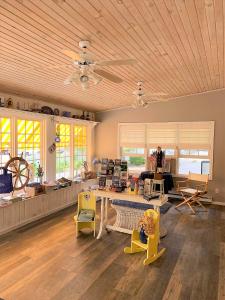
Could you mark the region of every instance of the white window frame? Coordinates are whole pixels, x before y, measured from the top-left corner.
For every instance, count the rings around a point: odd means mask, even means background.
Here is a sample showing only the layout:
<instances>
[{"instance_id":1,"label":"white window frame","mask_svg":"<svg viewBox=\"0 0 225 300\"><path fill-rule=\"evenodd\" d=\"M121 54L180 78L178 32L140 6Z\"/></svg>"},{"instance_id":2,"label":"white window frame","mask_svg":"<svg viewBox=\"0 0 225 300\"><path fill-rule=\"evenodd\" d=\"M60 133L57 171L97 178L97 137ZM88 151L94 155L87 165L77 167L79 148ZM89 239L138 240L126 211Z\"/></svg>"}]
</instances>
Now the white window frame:
<instances>
[{"instance_id":1,"label":"white window frame","mask_svg":"<svg viewBox=\"0 0 225 300\"><path fill-rule=\"evenodd\" d=\"M123 146L122 148L121 146L120 151L120 156L121 158L125 156L130 157L143 157L145 160L145 170L147 166L147 149L144 147L129 147L132 148L137 148L135 149L139 148L144 149L144 153L143 154L139 154L135 153L135 154L123 152L122 151ZM130 173L134 173L136 172L132 172ZM128 146L127 148L129 148Z\"/></svg>"},{"instance_id":2,"label":"white window frame","mask_svg":"<svg viewBox=\"0 0 225 300\"><path fill-rule=\"evenodd\" d=\"M74 156L75 149L76 147L74 138L75 136L74 132L75 130L75 126L84 127L86 127L86 160L89 166L89 152L88 150L89 146L88 148L89 142L89 133L88 126L87 126L83 124L73 124L72 127L73 131L72 129L72 135L73 135L72 139L73 143L72 148L73 154L72 156L73 160L72 164L73 163L72 173L74 178L78 177L76 176L74 176L75 170L76 170L74 165L75 155Z\"/></svg>"},{"instance_id":3,"label":"white window frame","mask_svg":"<svg viewBox=\"0 0 225 300\"><path fill-rule=\"evenodd\" d=\"M75 170L74 167L74 151L75 147L74 138L74 132L75 126L85 126L86 128L86 148L87 146L86 156L88 165L90 165L90 143L91 138L90 137L90 129L88 125L87 124L79 123L73 123L67 122L63 120L64 121L57 121L56 125L59 124L63 124L70 125L70 174L69 178L72 179L74 179L78 177L73 175ZM56 160L55 163L56 165Z\"/></svg>"},{"instance_id":4,"label":"white window frame","mask_svg":"<svg viewBox=\"0 0 225 300\"><path fill-rule=\"evenodd\" d=\"M42 165L44 161L44 157L43 136L43 119L37 116L32 116L27 117L27 115L23 114L19 115L14 113L2 112L0 110L0 117L7 118L9 118L11 121L11 156L13 157L18 155L18 145L17 147L18 142L18 138L17 121L18 120L36 121L40 122L41 131L40 136L40 164Z\"/></svg>"},{"instance_id":5,"label":"white window frame","mask_svg":"<svg viewBox=\"0 0 225 300\"><path fill-rule=\"evenodd\" d=\"M70 124L71 139L70 143L71 147L70 174L72 179L74 179L73 173L74 171L73 164L74 154L73 156L74 134L74 125L82 126L86 126L87 134L87 161L90 167L91 159L93 155L93 140L92 133L93 129L98 123L98 122L83 120L79 120L58 116L54 116L41 114L37 113L18 110L5 108L0 108L0 117L6 118L10 118L11 122L11 155L16 157L17 151L17 129L16 127L18 119L24 120L39 121L41 124L41 147L40 160L41 164L44 168L44 180L54 180L56 175L56 169L54 169L56 165L56 153L49 153L49 146L54 142L55 136L55 127L56 123ZM49 161L51 164L51 170L48 169Z\"/></svg>"},{"instance_id":6,"label":"white window frame","mask_svg":"<svg viewBox=\"0 0 225 300\"><path fill-rule=\"evenodd\" d=\"M146 138L145 143L145 155L146 167L150 148L151 149L157 148L157 146L161 146L162 149L175 149L174 155L167 156L167 158L174 158L176 161L176 174L172 174L179 177L187 177L187 174L179 174L179 158L196 158L208 159L210 162L210 168L209 179L211 180L213 177L213 161L214 135L214 131L215 121L203 121L201 122L168 122L178 127L183 124L188 125L186 124L190 124L196 123L198 124L207 122L210 126L211 134L211 139L208 145L204 145L198 144L200 145L189 144L183 145L179 145L178 141L175 144L163 144L158 145L154 144L147 144L147 127L149 123L136 123L138 125L145 125L145 134ZM180 155L180 149L201 150L208 150L208 156L198 156L192 155L186 156ZM122 157L124 155L121 151L122 147L120 144L120 126L125 125L130 125L134 126L135 123L118 123L118 130L117 151L118 157ZM129 146L131 147L138 148L143 148L143 146L139 146L135 142ZM176 135L178 140L179 131L177 131ZM156 124L166 124L161 122ZM125 155L128 156L135 156L134 154L132 155ZM142 154L137 156L143 156ZM155 124L157 123L152 123Z\"/></svg>"}]
</instances>

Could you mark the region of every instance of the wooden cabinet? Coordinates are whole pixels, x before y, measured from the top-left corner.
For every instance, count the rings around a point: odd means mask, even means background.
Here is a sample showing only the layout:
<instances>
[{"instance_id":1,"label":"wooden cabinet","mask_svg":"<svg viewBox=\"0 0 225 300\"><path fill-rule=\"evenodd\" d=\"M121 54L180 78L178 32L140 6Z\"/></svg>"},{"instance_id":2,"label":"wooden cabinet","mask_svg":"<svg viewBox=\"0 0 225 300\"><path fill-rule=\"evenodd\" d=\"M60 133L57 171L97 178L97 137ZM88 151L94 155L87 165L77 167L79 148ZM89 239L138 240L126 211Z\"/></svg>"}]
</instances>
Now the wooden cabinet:
<instances>
[{"instance_id":1,"label":"wooden cabinet","mask_svg":"<svg viewBox=\"0 0 225 300\"><path fill-rule=\"evenodd\" d=\"M4 207L0 207L0 235L22 226L36 220L74 204L77 202L77 196L79 192L86 189L90 186L96 183L96 179L92 179L81 183L72 183L72 186L55 191L51 191L46 194L43 194L14 203L8 206Z\"/></svg>"}]
</instances>

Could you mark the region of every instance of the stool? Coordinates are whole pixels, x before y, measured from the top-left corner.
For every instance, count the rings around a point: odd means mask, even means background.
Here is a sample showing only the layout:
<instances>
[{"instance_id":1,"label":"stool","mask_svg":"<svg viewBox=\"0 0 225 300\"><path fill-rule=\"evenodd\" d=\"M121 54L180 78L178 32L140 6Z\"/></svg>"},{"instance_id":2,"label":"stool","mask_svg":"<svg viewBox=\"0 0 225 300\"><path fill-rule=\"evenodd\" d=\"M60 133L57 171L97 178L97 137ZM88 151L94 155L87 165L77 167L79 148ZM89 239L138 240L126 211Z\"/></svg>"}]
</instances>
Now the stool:
<instances>
[{"instance_id":1,"label":"stool","mask_svg":"<svg viewBox=\"0 0 225 300\"><path fill-rule=\"evenodd\" d=\"M164 179L159 179L161 180L157 179L152 179L151 183L152 185L151 189L153 193L156 192L157 192L156 189L156 185L159 185L160 187L159 192L161 193L159 194L164 194Z\"/></svg>"}]
</instances>

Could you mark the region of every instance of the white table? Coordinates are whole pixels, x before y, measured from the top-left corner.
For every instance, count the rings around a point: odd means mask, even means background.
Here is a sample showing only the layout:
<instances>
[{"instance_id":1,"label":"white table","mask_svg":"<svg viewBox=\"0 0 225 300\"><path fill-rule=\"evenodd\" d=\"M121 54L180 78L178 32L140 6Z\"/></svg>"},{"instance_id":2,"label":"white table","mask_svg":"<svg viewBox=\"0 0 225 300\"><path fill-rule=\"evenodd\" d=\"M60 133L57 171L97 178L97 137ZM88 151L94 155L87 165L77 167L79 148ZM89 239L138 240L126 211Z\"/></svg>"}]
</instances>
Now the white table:
<instances>
[{"instance_id":1,"label":"white table","mask_svg":"<svg viewBox=\"0 0 225 300\"><path fill-rule=\"evenodd\" d=\"M98 190L94 190L93 192L95 196L101 198L101 206L100 227L97 239L100 239L105 228L108 231L112 230L130 234L132 233L132 230L111 225L107 224L108 218L108 202L117 199L133 202L153 205L154 209L155 210L160 213L160 206L164 205L168 200L168 196L166 195L162 195L160 199L153 199L149 201L145 200L142 195L134 195L126 193L120 193L108 191ZM167 230L161 226L160 233L161 237L166 235L167 234Z\"/></svg>"}]
</instances>

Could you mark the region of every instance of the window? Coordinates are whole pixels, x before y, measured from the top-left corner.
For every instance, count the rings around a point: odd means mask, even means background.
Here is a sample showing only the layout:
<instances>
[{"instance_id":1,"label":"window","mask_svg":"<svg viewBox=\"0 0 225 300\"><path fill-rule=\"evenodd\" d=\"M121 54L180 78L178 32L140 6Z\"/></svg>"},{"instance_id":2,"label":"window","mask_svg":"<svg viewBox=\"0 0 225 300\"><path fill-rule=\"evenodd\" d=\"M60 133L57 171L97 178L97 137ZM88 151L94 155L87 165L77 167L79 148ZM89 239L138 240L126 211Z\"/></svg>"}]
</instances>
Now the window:
<instances>
[{"instance_id":1,"label":"window","mask_svg":"<svg viewBox=\"0 0 225 300\"><path fill-rule=\"evenodd\" d=\"M11 122L10 118L0 118L0 167L4 167L6 163L9 159L9 155L11 152Z\"/></svg>"},{"instance_id":2,"label":"window","mask_svg":"<svg viewBox=\"0 0 225 300\"><path fill-rule=\"evenodd\" d=\"M66 177L66 178L70 177L71 155L70 146L71 148L70 137L70 125L68 124L57 124L56 127L56 134L59 138L59 142L56 143L56 179L58 179L62 177Z\"/></svg>"},{"instance_id":3,"label":"window","mask_svg":"<svg viewBox=\"0 0 225 300\"><path fill-rule=\"evenodd\" d=\"M127 154L132 154L143 155L145 151L145 149L143 148L133 148L123 147L122 149L122 153Z\"/></svg>"},{"instance_id":4,"label":"window","mask_svg":"<svg viewBox=\"0 0 225 300\"><path fill-rule=\"evenodd\" d=\"M27 120L18 119L17 122L17 155L20 156L23 154L23 157L28 163L33 165L34 171L34 179L37 179L36 172L37 174L37 169L40 162L41 165L41 124L39 121Z\"/></svg>"},{"instance_id":5,"label":"window","mask_svg":"<svg viewBox=\"0 0 225 300\"><path fill-rule=\"evenodd\" d=\"M128 162L128 165L129 173L134 174L136 174L140 172L145 171L146 167L146 162L145 157L139 156L122 156L122 159Z\"/></svg>"},{"instance_id":6,"label":"window","mask_svg":"<svg viewBox=\"0 0 225 300\"><path fill-rule=\"evenodd\" d=\"M197 149L180 149L179 151L178 166L179 167L178 174L184 175L189 173L189 172L193 173L204 174L210 174L210 165L209 154L209 150Z\"/></svg>"},{"instance_id":7,"label":"window","mask_svg":"<svg viewBox=\"0 0 225 300\"><path fill-rule=\"evenodd\" d=\"M209 160L197 158L178 158L179 163L178 164L179 167L178 174L183 175L188 174L189 172L193 173L204 174L209 174L210 172L210 164Z\"/></svg>"},{"instance_id":8,"label":"window","mask_svg":"<svg viewBox=\"0 0 225 300\"><path fill-rule=\"evenodd\" d=\"M134 174L139 172L140 171L144 171L146 167L145 150L144 148L138 148L122 147L121 149L122 159L127 161L128 162L128 166L129 172Z\"/></svg>"},{"instance_id":9,"label":"window","mask_svg":"<svg viewBox=\"0 0 225 300\"><path fill-rule=\"evenodd\" d=\"M81 169L83 165L84 161L87 161L87 130L86 126L82 126L76 125L74 127L74 177L79 176L81 172Z\"/></svg>"},{"instance_id":10,"label":"window","mask_svg":"<svg viewBox=\"0 0 225 300\"><path fill-rule=\"evenodd\" d=\"M166 157L173 159L173 165L176 166L176 175L185 175L191 172L202 174L208 174L212 175L213 157L214 122L208 121L210 122L182 122L160 123L131 123L123 123L119 124L119 142L120 156L128 161L129 170L133 170L141 172L145 167L147 159L157 148L159 145L165 153Z\"/></svg>"},{"instance_id":11,"label":"window","mask_svg":"<svg viewBox=\"0 0 225 300\"><path fill-rule=\"evenodd\" d=\"M128 163L128 169L130 173L135 174L139 173L140 171L144 171L146 167L146 161L145 138L145 125L141 124L121 124L120 127L120 137L119 135L120 143L120 154L122 159L127 161Z\"/></svg>"}]
</instances>

